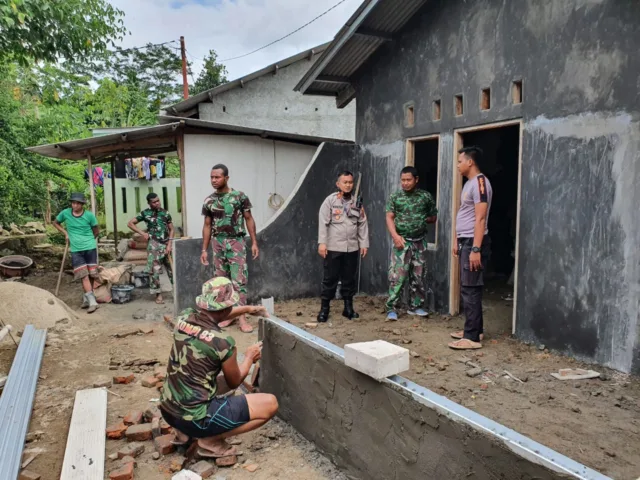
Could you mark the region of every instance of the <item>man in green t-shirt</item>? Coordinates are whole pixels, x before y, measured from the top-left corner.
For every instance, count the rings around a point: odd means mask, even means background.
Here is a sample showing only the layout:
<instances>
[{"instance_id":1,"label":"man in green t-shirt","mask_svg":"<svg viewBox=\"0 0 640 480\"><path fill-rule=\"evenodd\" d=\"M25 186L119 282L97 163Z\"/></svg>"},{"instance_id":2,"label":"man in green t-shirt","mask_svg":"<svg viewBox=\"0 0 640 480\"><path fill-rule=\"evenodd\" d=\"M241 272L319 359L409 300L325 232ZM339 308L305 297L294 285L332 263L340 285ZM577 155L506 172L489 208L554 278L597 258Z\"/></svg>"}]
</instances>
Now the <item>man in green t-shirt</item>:
<instances>
[{"instance_id":1,"label":"man in green t-shirt","mask_svg":"<svg viewBox=\"0 0 640 480\"><path fill-rule=\"evenodd\" d=\"M65 235L67 242L70 246L71 257L75 280L81 280L84 290L82 308L87 308L89 313L93 313L98 307L92 286L91 278L97 277L97 239L99 232L98 222L94 214L84 209L86 199L82 193L72 193L71 198L71 207L60 212L53 223L54 227Z\"/></svg>"},{"instance_id":2,"label":"man in green t-shirt","mask_svg":"<svg viewBox=\"0 0 640 480\"><path fill-rule=\"evenodd\" d=\"M419 180L417 169L411 166L407 166L401 170L401 184L402 190L393 193L388 200L386 208L386 224L394 244L389 272L389 296L386 306L389 320L396 321L398 317L396 310L404 285L408 282L411 295L409 314L424 317L428 316L428 312L424 309L425 297L424 270L427 248L427 224L435 223L437 219L437 211L435 202L430 193L417 187Z\"/></svg>"},{"instance_id":3,"label":"man in green t-shirt","mask_svg":"<svg viewBox=\"0 0 640 480\"><path fill-rule=\"evenodd\" d=\"M146 196L149 207L138 214L137 217L128 222L128 227L133 231L141 235L148 241L147 250L148 254L147 265L147 270L150 275L150 293L156 295L156 304L163 304L164 302L161 292L160 283L160 272L162 265L166 269L169 279L173 285L173 277L172 266L169 259L171 254L174 229L171 216L169 212L161 207L160 200L156 193L150 193ZM135 225L140 222L145 222L147 227L146 233L140 229Z\"/></svg>"}]
</instances>

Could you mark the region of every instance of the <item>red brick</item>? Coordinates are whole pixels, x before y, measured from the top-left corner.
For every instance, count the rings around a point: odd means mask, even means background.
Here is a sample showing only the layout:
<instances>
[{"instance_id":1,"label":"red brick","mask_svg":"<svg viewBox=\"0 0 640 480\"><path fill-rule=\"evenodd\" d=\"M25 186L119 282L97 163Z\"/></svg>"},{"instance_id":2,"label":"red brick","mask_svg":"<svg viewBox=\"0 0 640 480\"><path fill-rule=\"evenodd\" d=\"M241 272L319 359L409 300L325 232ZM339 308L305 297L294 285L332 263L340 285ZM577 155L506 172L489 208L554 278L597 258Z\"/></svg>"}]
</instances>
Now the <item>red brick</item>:
<instances>
[{"instance_id":1,"label":"red brick","mask_svg":"<svg viewBox=\"0 0 640 480\"><path fill-rule=\"evenodd\" d=\"M183 467L186 461L186 457L179 455L181 456L174 457L171 461L169 468L172 472L179 472Z\"/></svg>"},{"instance_id":2,"label":"red brick","mask_svg":"<svg viewBox=\"0 0 640 480\"><path fill-rule=\"evenodd\" d=\"M174 439L174 435L164 435L156 438L155 437L154 444L156 451L162 455L166 455L171 453L176 449L172 442Z\"/></svg>"},{"instance_id":3,"label":"red brick","mask_svg":"<svg viewBox=\"0 0 640 480\"><path fill-rule=\"evenodd\" d=\"M126 456L121 459L120 466L123 467L127 465L129 463L133 463L135 469L136 466L137 468L137 463L135 459L131 456Z\"/></svg>"},{"instance_id":4,"label":"red brick","mask_svg":"<svg viewBox=\"0 0 640 480\"><path fill-rule=\"evenodd\" d=\"M110 473L109 478L112 480L133 480L134 476L134 464L131 462Z\"/></svg>"},{"instance_id":5,"label":"red brick","mask_svg":"<svg viewBox=\"0 0 640 480\"><path fill-rule=\"evenodd\" d=\"M152 435L154 439L158 437L162 436L160 418L155 417L157 418L153 418L151 423L152 429Z\"/></svg>"},{"instance_id":6,"label":"red brick","mask_svg":"<svg viewBox=\"0 0 640 480\"><path fill-rule=\"evenodd\" d=\"M142 423L143 421L143 413L139 411L134 411L130 412L125 416L123 420L125 425L137 425Z\"/></svg>"},{"instance_id":7,"label":"red brick","mask_svg":"<svg viewBox=\"0 0 640 480\"><path fill-rule=\"evenodd\" d=\"M127 456L130 456L134 458L142 454L145 450L145 445L138 443L130 443L122 448L117 452L118 458L121 459Z\"/></svg>"},{"instance_id":8,"label":"red brick","mask_svg":"<svg viewBox=\"0 0 640 480\"><path fill-rule=\"evenodd\" d=\"M166 368L162 367L160 367L155 370L154 375L158 380L164 381L166 377Z\"/></svg>"},{"instance_id":9,"label":"red brick","mask_svg":"<svg viewBox=\"0 0 640 480\"><path fill-rule=\"evenodd\" d=\"M113 383L116 384L128 384L134 381L135 379L135 375L133 374L129 374L131 375L123 376L114 376L113 379Z\"/></svg>"},{"instance_id":10,"label":"red brick","mask_svg":"<svg viewBox=\"0 0 640 480\"><path fill-rule=\"evenodd\" d=\"M199 475L204 479L211 477L217 470L215 466L210 463L206 461L200 461L195 464L189 467L190 470Z\"/></svg>"},{"instance_id":11,"label":"red brick","mask_svg":"<svg viewBox=\"0 0 640 480\"><path fill-rule=\"evenodd\" d=\"M158 383L156 385L157 390L160 391L163 389L164 382L160 381L158 381Z\"/></svg>"},{"instance_id":12,"label":"red brick","mask_svg":"<svg viewBox=\"0 0 640 480\"><path fill-rule=\"evenodd\" d=\"M127 439L130 441L143 441L152 439L152 431L151 424L140 424L136 425L133 425L128 428L125 434Z\"/></svg>"},{"instance_id":13,"label":"red brick","mask_svg":"<svg viewBox=\"0 0 640 480\"><path fill-rule=\"evenodd\" d=\"M142 386L150 388L152 388L156 386L159 381L159 379L154 376L150 376L152 377L146 377L142 379Z\"/></svg>"},{"instance_id":14,"label":"red brick","mask_svg":"<svg viewBox=\"0 0 640 480\"><path fill-rule=\"evenodd\" d=\"M166 435L174 432L171 426L163 419L161 419L160 423L161 433L164 435Z\"/></svg>"},{"instance_id":15,"label":"red brick","mask_svg":"<svg viewBox=\"0 0 640 480\"><path fill-rule=\"evenodd\" d=\"M106 430L106 435L108 439L113 439L115 440L123 438L128 427L122 422L118 424L110 426Z\"/></svg>"},{"instance_id":16,"label":"red brick","mask_svg":"<svg viewBox=\"0 0 640 480\"><path fill-rule=\"evenodd\" d=\"M237 456L235 455L231 455L233 456L229 456L218 458L216 458L215 462L217 466L222 467L230 467L234 465L238 462Z\"/></svg>"},{"instance_id":17,"label":"red brick","mask_svg":"<svg viewBox=\"0 0 640 480\"><path fill-rule=\"evenodd\" d=\"M35 473L28 470L23 470L20 474L19 476L19 480L39 480L41 479L41 475Z\"/></svg>"},{"instance_id":18,"label":"red brick","mask_svg":"<svg viewBox=\"0 0 640 480\"><path fill-rule=\"evenodd\" d=\"M144 418L147 423L150 423L153 419L154 418L161 418L161 413L158 408L154 405L152 406L151 406L145 410L144 414Z\"/></svg>"}]
</instances>

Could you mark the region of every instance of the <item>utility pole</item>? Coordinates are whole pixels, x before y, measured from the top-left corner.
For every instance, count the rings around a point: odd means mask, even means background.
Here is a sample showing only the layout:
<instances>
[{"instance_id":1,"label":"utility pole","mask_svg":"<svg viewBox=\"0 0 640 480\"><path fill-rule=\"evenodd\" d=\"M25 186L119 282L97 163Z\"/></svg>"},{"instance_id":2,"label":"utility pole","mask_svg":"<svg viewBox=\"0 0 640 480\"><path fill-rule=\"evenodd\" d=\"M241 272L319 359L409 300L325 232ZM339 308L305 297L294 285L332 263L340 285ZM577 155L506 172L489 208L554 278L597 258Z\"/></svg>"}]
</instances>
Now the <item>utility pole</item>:
<instances>
[{"instance_id":1,"label":"utility pole","mask_svg":"<svg viewBox=\"0 0 640 480\"><path fill-rule=\"evenodd\" d=\"M180 43L182 62L183 89L183 93L184 99L187 99L189 95L188 90L187 69L186 50L184 36L180 36Z\"/></svg>"}]
</instances>

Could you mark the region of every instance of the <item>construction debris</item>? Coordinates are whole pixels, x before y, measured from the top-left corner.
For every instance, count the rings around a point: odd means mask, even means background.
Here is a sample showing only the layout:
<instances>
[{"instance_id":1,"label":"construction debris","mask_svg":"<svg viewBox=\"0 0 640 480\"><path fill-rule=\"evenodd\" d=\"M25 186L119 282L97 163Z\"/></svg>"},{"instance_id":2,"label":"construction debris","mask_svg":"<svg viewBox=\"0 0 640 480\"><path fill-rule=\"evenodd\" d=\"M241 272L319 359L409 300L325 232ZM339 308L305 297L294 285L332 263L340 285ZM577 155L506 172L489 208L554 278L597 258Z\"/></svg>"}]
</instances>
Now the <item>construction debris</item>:
<instances>
[{"instance_id":1,"label":"construction debris","mask_svg":"<svg viewBox=\"0 0 640 480\"><path fill-rule=\"evenodd\" d=\"M591 379L600 377L600 373L592 370L576 369L561 369L556 373L550 373L553 377L559 380L578 380Z\"/></svg>"}]
</instances>

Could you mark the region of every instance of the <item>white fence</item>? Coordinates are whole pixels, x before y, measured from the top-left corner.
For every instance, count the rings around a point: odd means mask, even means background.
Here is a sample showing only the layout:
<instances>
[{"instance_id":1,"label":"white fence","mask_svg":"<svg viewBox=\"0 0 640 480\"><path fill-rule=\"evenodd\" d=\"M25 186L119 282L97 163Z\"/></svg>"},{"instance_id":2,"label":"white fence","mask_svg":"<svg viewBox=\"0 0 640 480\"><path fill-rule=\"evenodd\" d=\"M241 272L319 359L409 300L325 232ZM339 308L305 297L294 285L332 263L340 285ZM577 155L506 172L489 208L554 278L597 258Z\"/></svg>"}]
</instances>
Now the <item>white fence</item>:
<instances>
[{"instance_id":1,"label":"white fence","mask_svg":"<svg viewBox=\"0 0 640 480\"><path fill-rule=\"evenodd\" d=\"M163 178L149 181L143 180L115 179L116 193L117 224L119 232L128 232L127 222L136 216L142 210L148 207L146 196L150 193L156 193L160 198L162 206L170 212L175 227L182 227L182 211L180 178ZM104 190L107 232L113 232L113 210L112 201L111 178L104 178Z\"/></svg>"}]
</instances>

